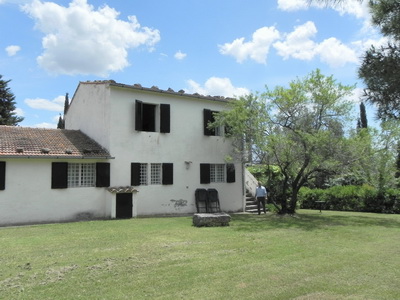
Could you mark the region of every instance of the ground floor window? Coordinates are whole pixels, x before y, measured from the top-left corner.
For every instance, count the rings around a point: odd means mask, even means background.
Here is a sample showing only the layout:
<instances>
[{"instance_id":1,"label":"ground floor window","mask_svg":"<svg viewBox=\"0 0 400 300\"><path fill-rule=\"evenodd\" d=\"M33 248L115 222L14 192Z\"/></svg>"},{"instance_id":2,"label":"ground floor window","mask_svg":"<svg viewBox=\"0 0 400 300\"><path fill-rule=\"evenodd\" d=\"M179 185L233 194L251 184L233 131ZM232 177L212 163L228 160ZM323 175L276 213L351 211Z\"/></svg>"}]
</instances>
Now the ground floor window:
<instances>
[{"instance_id":1,"label":"ground floor window","mask_svg":"<svg viewBox=\"0 0 400 300\"><path fill-rule=\"evenodd\" d=\"M96 163L68 163L68 187L94 187L96 179Z\"/></svg>"},{"instance_id":2,"label":"ground floor window","mask_svg":"<svg viewBox=\"0 0 400 300\"><path fill-rule=\"evenodd\" d=\"M225 164L210 164L210 182L225 182Z\"/></svg>"},{"instance_id":3,"label":"ground floor window","mask_svg":"<svg viewBox=\"0 0 400 300\"><path fill-rule=\"evenodd\" d=\"M173 184L173 163L131 163L131 186L146 185L169 185Z\"/></svg>"}]
</instances>

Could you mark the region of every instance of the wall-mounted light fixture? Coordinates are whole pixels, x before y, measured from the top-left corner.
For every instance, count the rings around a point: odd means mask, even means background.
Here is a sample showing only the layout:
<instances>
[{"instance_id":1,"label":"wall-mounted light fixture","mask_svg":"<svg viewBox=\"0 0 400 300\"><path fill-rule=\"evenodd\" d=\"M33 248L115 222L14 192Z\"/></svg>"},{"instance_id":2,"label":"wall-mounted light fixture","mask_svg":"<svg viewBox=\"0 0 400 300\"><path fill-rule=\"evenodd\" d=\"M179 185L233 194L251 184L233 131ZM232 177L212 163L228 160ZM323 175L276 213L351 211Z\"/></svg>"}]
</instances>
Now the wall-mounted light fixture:
<instances>
[{"instance_id":1,"label":"wall-mounted light fixture","mask_svg":"<svg viewBox=\"0 0 400 300\"><path fill-rule=\"evenodd\" d=\"M189 169L190 165L191 163L192 165L192 161L185 161L186 167L186 169Z\"/></svg>"}]
</instances>

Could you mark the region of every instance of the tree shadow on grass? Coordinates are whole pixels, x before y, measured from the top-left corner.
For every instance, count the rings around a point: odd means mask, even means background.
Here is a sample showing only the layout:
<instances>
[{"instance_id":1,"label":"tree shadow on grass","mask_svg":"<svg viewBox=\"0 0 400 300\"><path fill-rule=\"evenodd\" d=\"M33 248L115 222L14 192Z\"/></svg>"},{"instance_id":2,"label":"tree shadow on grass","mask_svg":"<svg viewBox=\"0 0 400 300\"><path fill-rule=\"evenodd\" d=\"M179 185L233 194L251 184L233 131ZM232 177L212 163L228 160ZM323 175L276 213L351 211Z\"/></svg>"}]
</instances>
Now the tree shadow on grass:
<instances>
[{"instance_id":1,"label":"tree shadow on grass","mask_svg":"<svg viewBox=\"0 0 400 300\"><path fill-rule=\"evenodd\" d=\"M309 211L307 212L301 212L293 216L281 216L270 213L265 215L241 214L233 214L231 224L234 230L243 231L249 231L254 232L259 231L283 229L287 228L296 229L307 231L326 229L331 227L342 226L360 227L375 226L386 228L400 228L400 215L392 215L388 217L388 215L364 213L332 212L328 213L318 213Z\"/></svg>"}]
</instances>

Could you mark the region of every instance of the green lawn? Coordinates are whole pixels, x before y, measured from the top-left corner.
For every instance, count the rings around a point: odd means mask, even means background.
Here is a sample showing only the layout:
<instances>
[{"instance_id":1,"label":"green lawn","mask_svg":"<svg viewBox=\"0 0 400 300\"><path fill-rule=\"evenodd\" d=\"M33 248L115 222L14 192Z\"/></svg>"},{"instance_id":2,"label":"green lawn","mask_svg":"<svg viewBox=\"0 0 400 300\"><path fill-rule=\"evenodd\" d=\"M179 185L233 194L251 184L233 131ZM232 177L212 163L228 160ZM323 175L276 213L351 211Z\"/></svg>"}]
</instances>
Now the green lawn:
<instances>
[{"instance_id":1,"label":"green lawn","mask_svg":"<svg viewBox=\"0 0 400 300\"><path fill-rule=\"evenodd\" d=\"M142 218L126 220L102 221L6 228L0 228L0 299L7 299L400 299L400 215L391 215L301 210L296 218L271 215L232 215L231 227L193 228L191 217L165 218Z\"/></svg>"}]
</instances>

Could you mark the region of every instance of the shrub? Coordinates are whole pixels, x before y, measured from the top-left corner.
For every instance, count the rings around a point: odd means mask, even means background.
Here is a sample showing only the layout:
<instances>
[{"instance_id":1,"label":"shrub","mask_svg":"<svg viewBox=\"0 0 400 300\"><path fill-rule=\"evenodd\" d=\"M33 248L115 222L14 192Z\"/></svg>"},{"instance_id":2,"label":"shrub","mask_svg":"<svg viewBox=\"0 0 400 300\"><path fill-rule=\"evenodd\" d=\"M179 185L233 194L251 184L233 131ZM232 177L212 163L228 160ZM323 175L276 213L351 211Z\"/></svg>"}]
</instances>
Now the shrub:
<instances>
[{"instance_id":1,"label":"shrub","mask_svg":"<svg viewBox=\"0 0 400 300\"><path fill-rule=\"evenodd\" d=\"M317 201L324 201L325 203L324 208L329 210L348 211L373 212L380 213L400 213L400 189L389 189L382 191L380 191L368 185L355 186L351 185L346 186L335 186L328 189L312 189L304 187L299 191L299 203L301 208L308 209L320 209L316 202Z\"/></svg>"}]
</instances>

